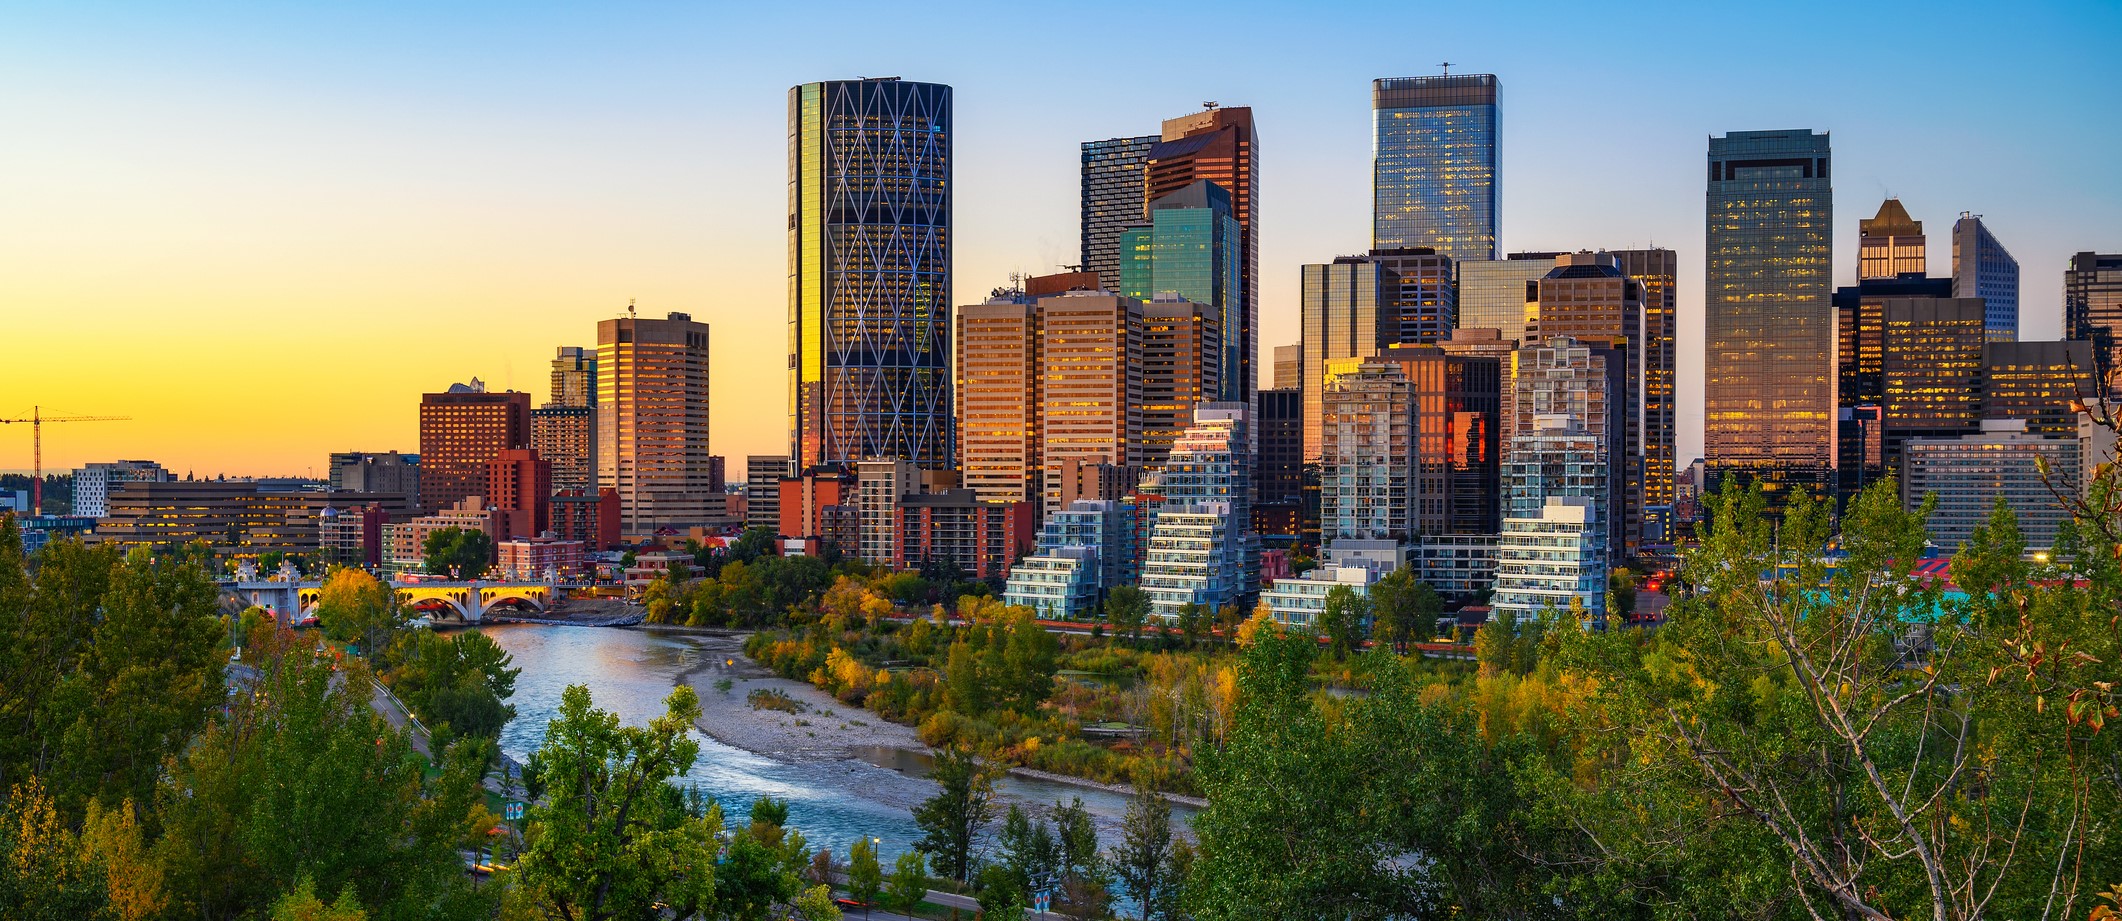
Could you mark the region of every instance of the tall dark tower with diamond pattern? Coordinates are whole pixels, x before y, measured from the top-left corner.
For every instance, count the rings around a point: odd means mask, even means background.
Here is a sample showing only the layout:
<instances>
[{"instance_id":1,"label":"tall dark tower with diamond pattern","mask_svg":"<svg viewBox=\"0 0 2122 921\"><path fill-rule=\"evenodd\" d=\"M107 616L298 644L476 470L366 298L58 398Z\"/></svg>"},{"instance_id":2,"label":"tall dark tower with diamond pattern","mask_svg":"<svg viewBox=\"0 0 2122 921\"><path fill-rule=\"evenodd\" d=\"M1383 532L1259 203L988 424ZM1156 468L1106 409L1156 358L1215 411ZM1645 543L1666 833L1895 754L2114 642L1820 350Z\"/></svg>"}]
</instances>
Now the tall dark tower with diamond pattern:
<instances>
[{"instance_id":1,"label":"tall dark tower with diamond pattern","mask_svg":"<svg viewBox=\"0 0 2122 921\"><path fill-rule=\"evenodd\" d=\"M802 84L789 90L788 340L790 456L797 470L874 458L904 458L923 468L946 469L954 463L951 358L951 87L888 77Z\"/></svg>"}]
</instances>

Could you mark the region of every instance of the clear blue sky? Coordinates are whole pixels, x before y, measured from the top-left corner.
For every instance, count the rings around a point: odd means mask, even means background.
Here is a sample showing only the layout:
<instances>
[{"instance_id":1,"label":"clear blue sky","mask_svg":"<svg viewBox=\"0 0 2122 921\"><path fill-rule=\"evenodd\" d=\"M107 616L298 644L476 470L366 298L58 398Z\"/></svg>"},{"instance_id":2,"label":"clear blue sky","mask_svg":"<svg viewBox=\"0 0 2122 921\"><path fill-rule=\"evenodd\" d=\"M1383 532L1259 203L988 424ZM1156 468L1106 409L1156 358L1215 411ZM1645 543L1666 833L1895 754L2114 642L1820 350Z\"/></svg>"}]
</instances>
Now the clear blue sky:
<instances>
[{"instance_id":1,"label":"clear blue sky","mask_svg":"<svg viewBox=\"0 0 2122 921\"><path fill-rule=\"evenodd\" d=\"M1811 128L1834 132L1839 277L1853 274L1856 225L1891 191L1931 233L1934 275L1949 270L1949 224L1962 209L1980 212L2022 263L2025 336L2058 335L2061 267L2074 250L2122 251L2121 4L2101 3L1453 4L1158 3L912 5L827 3L502 5L43 5L11 9L1 30L0 290L15 347L0 365L0 415L39 403L77 412L126 412L139 421L48 431L47 466L144 456L199 472L302 473L333 449L412 449L417 395L475 375L542 396L552 346L593 343L593 323L637 297L645 311L685 310L715 326L715 451L733 457L783 448L785 89L806 80L888 75L953 84L957 107L956 302L974 303L1012 271L1045 272L1076 254L1076 143L1143 132L1208 100L1254 107L1262 138L1262 346L1296 341L1296 267L1368 246L1370 79L1437 71L1498 73L1504 90L1503 239L1508 250L1667 245L1682 253L1682 460L1699 451L1702 188L1705 137L1733 129ZM27 441L0 430L0 469L26 468Z\"/></svg>"}]
</instances>

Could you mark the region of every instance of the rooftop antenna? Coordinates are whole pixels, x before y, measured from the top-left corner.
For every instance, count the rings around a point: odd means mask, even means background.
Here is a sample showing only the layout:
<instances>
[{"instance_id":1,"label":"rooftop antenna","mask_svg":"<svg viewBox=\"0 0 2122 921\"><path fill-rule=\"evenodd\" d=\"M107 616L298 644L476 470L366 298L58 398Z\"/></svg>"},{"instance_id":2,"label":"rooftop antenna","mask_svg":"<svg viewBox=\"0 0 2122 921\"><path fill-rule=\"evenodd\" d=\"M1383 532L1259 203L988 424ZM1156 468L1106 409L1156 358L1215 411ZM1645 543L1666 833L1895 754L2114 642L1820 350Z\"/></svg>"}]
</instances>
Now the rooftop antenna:
<instances>
[{"instance_id":1,"label":"rooftop antenna","mask_svg":"<svg viewBox=\"0 0 2122 921\"><path fill-rule=\"evenodd\" d=\"M634 318L636 314L635 307L635 299L630 297L628 307L628 318Z\"/></svg>"},{"instance_id":2,"label":"rooftop antenna","mask_svg":"<svg viewBox=\"0 0 2122 921\"><path fill-rule=\"evenodd\" d=\"M1202 104L1205 110L1213 110L1218 108L1220 104L1216 101L1211 100L1202 102Z\"/></svg>"},{"instance_id":3,"label":"rooftop antenna","mask_svg":"<svg viewBox=\"0 0 2122 921\"><path fill-rule=\"evenodd\" d=\"M1449 61L1443 61L1440 65L1445 76L1449 76L1449 68L1451 65Z\"/></svg>"}]
</instances>

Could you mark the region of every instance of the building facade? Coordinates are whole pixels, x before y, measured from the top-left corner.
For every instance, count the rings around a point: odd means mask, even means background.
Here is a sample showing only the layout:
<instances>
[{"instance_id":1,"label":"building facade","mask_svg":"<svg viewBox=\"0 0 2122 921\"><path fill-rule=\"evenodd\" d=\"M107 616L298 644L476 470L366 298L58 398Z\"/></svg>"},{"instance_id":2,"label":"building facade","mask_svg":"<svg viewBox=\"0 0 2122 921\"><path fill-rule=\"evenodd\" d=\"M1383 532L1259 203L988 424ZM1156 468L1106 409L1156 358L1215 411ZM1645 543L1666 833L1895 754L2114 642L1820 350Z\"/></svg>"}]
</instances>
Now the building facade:
<instances>
[{"instance_id":1,"label":"building facade","mask_svg":"<svg viewBox=\"0 0 2122 921\"><path fill-rule=\"evenodd\" d=\"M1674 503L1674 479L1677 466L1678 401L1677 396L1677 293L1678 255L1671 249L1655 248L1611 251L1622 271L1643 286L1643 344L1640 361L1642 416L1642 501L1646 508L1669 507Z\"/></svg>"},{"instance_id":2,"label":"building facade","mask_svg":"<svg viewBox=\"0 0 2122 921\"><path fill-rule=\"evenodd\" d=\"M1257 452L1246 403L1208 403L1196 410L1195 422L1171 453L1162 478L1163 504L1154 515L1141 582L1142 590L1149 596L1152 616L1173 621L1189 603L1212 614L1226 605L1239 604L1257 592L1258 537L1249 531L1252 461Z\"/></svg>"},{"instance_id":3,"label":"building facade","mask_svg":"<svg viewBox=\"0 0 2122 921\"><path fill-rule=\"evenodd\" d=\"M1379 249L1430 247L1454 260L1489 260L1497 258L1500 189L1499 174L1500 124L1499 83L1495 75L1479 74L1376 79L1372 86L1374 219L1373 247Z\"/></svg>"},{"instance_id":4,"label":"building facade","mask_svg":"<svg viewBox=\"0 0 2122 921\"><path fill-rule=\"evenodd\" d=\"M2068 435L2076 432L2078 414L2073 405L2095 405L2101 396L2095 389L2091 343L2072 341L1990 341L1985 345L1983 356L1981 417L1986 420L2024 419L2027 432L2045 435Z\"/></svg>"},{"instance_id":5,"label":"building facade","mask_svg":"<svg viewBox=\"0 0 2122 921\"><path fill-rule=\"evenodd\" d=\"M551 465L531 449L510 449L488 462L486 481L490 491L488 497L492 507L501 513L501 529L495 538L533 538L551 530L551 498L553 491Z\"/></svg>"},{"instance_id":6,"label":"building facade","mask_svg":"<svg viewBox=\"0 0 2122 921\"><path fill-rule=\"evenodd\" d=\"M2071 517L2056 497L2056 490L2070 492L2067 485L2079 482L2079 440L2027 434L2020 420L1985 422L1978 433L1946 438L1915 438L1905 444L1899 479L1905 509L1918 509L1926 496L1936 495L1938 501L1927 523L1931 542L1946 550L1957 549L1969 539L1976 528L1985 524L1999 497L2005 500L2014 512L2027 548L2051 548L2060 525Z\"/></svg>"},{"instance_id":7,"label":"building facade","mask_svg":"<svg viewBox=\"0 0 2122 921\"><path fill-rule=\"evenodd\" d=\"M1300 274L1304 462L1313 464L1321 458L1324 386L1329 362L1340 359L1368 357L1398 341L1398 321L1392 305L1398 290L1398 278L1388 269L1366 257L1352 256L1336 258L1332 263L1303 265Z\"/></svg>"},{"instance_id":8,"label":"building facade","mask_svg":"<svg viewBox=\"0 0 2122 921\"><path fill-rule=\"evenodd\" d=\"M950 489L928 494L904 496L896 510L891 566L900 570L917 569L936 564L952 564L975 579L1001 579L1008 575L1011 565L1034 549L1036 507L1028 501L1005 502L983 501L967 489Z\"/></svg>"},{"instance_id":9,"label":"building facade","mask_svg":"<svg viewBox=\"0 0 2122 921\"><path fill-rule=\"evenodd\" d=\"M1516 341L1524 338L1528 303L1535 298L1528 286L1552 271L1557 252L1511 253L1507 258L1494 260L1463 260L1457 264L1456 289L1457 327L1461 329L1495 329L1503 339Z\"/></svg>"},{"instance_id":10,"label":"building facade","mask_svg":"<svg viewBox=\"0 0 2122 921\"><path fill-rule=\"evenodd\" d=\"M530 395L522 392L488 392L476 377L468 384L454 384L444 392L423 394L419 417L420 449L418 502L423 511L432 512L455 505L470 495L486 495L486 464L503 451L530 447Z\"/></svg>"},{"instance_id":11,"label":"building facade","mask_svg":"<svg viewBox=\"0 0 2122 921\"><path fill-rule=\"evenodd\" d=\"M1555 268L1533 285L1534 301L1528 305L1527 344L1536 344L1559 336L1609 350L1606 360L1620 363L1621 390L1608 398L1617 402L1622 427L1619 451L1608 456L1609 474L1619 487L1619 504L1602 508L1603 515L1621 526L1629 545L1640 542L1643 529L1645 446L1645 295L1642 283L1624 272L1611 254L1586 252L1560 255ZM1673 418L1677 411L1671 404L1660 407L1662 416Z\"/></svg>"},{"instance_id":12,"label":"building facade","mask_svg":"<svg viewBox=\"0 0 2122 921\"><path fill-rule=\"evenodd\" d=\"M2018 263L1984 224L1980 215L1962 212L1954 225L1952 233L1952 297L1980 297L1984 302L1991 341L2010 342L2018 338L2020 280Z\"/></svg>"},{"instance_id":13,"label":"building facade","mask_svg":"<svg viewBox=\"0 0 2122 921\"><path fill-rule=\"evenodd\" d=\"M1220 353L1214 361L1217 370L1252 366L1241 352L1245 345L1238 337L1222 335L1225 330L1241 331L1251 311L1243 301L1243 233L1231 207L1231 196L1221 187L1202 179L1150 202L1148 221L1122 231L1118 293L1142 301L1177 299L1205 306L1215 319ZM1237 381L1219 375L1219 389L1210 395L1217 400L1243 400Z\"/></svg>"},{"instance_id":14,"label":"building facade","mask_svg":"<svg viewBox=\"0 0 2122 921\"><path fill-rule=\"evenodd\" d=\"M1158 142L1149 150L1146 201L1154 202L1204 179L1228 193L1231 213L1238 230L1237 296L1229 302L1219 302L1227 311L1223 323L1227 353L1236 357L1223 363L1227 398L1246 402L1257 385L1258 274L1259 138L1250 107L1211 107L1198 112L1163 121ZM1181 293L1200 304L1211 301Z\"/></svg>"},{"instance_id":15,"label":"building facade","mask_svg":"<svg viewBox=\"0 0 2122 921\"><path fill-rule=\"evenodd\" d=\"M1040 502L1043 472L1039 410L1042 390L1039 318L1036 302L1022 291L1003 291L981 304L961 307L956 311L955 366L958 464L963 484L985 500Z\"/></svg>"},{"instance_id":16,"label":"building facade","mask_svg":"<svg viewBox=\"0 0 2122 921\"><path fill-rule=\"evenodd\" d=\"M788 457L780 455L749 455L746 460L746 528L762 528L778 532L780 527L780 480L793 475Z\"/></svg>"},{"instance_id":17,"label":"building facade","mask_svg":"<svg viewBox=\"0 0 2122 921\"><path fill-rule=\"evenodd\" d=\"M2092 342L2098 382L2104 394L2115 391L2114 371L2122 362L2122 254L2104 254L2081 252L2074 255L2065 273L2064 304L2066 339Z\"/></svg>"},{"instance_id":18,"label":"building facade","mask_svg":"<svg viewBox=\"0 0 2122 921\"><path fill-rule=\"evenodd\" d=\"M1873 218L1860 219L1859 279L1896 278L1904 274L1927 275L1927 243L1922 223L1913 219L1897 198L1886 198Z\"/></svg>"},{"instance_id":19,"label":"building facade","mask_svg":"<svg viewBox=\"0 0 2122 921\"><path fill-rule=\"evenodd\" d=\"M531 411L531 447L553 465L555 488L591 488L596 485L597 459L597 425L595 408L587 406L564 406L549 403Z\"/></svg>"},{"instance_id":20,"label":"building facade","mask_svg":"<svg viewBox=\"0 0 2122 921\"><path fill-rule=\"evenodd\" d=\"M1613 459L1625 456L1625 414L1615 397L1624 391L1622 367L1614 351L1566 337L1557 337L1519 350L1513 431L1501 475L1505 520L1539 518L1549 497L1581 497L1593 503L1594 518L1610 531L1600 545L1616 553L1626 552L1637 540L1622 526L1630 490Z\"/></svg>"},{"instance_id":21,"label":"building facade","mask_svg":"<svg viewBox=\"0 0 2122 921\"><path fill-rule=\"evenodd\" d=\"M113 462L85 464L73 472L71 513L73 517L102 518L109 516L109 498L113 491L133 482L169 482L174 478L159 463L142 460L121 460Z\"/></svg>"},{"instance_id":22,"label":"building facade","mask_svg":"<svg viewBox=\"0 0 2122 921\"><path fill-rule=\"evenodd\" d=\"M710 446L709 383L709 326L676 311L663 319L615 318L598 323L597 486L618 492L623 529L630 535L702 526L719 514Z\"/></svg>"},{"instance_id":23,"label":"building facade","mask_svg":"<svg viewBox=\"0 0 2122 921\"><path fill-rule=\"evenodd\" d=\"M1143 330L1142 306L1136 299L1100 292L1076 292L1040 299L1037 307L1040 333L1039 422L1042 502L1049 513L1069 501L1062 486L1063 461L1139 468L1142 461L1142 414L1143 370L1139 360Z\"/></svg>"},{"instance_id":24,"label":"building facade","mask_svg":"<svg viewBox=\"0 0 2122 921\"><path fill-rule=\"evenodd\" d=\"M1986 334L1984 306L1978 298L1894 298L1884 301L1882 353L1882 447L1885 464L1890 468L1897 464L1903 442L1915 437L1944 437L1974 432L1981 411Z\"/></svg>"},{"instance_id":25,"label":"building facade","mask_svg":"<svg viewBox=\"0 0 2122 921\"><path fill-rule=\"evenodd\" d=\"M1490 604L1497 615L1509 614L1522 623L1551 614L1567 614L1573 601L1582 606L1582 622L1593 626L1605 622L1605 595L1608 578L1606 536L1610 529L1598 520L1596 505L1584 498L1556 496L1544 502L1536 515L1506 517L1498 545L1495 590Z\"/></svg>"},{"instance_id":26,"label":"building facade","mask_svg":"<svg viewBox=\"0 0 2122 921\"><path fill-rule=\"evenodd\" d=\"M789 422L791 459L798 470L877 457L905 457L925 468L944 469L955 462L950 361L952 162L952 92L949 86L882 78L801 84L789 90Z\"/></svg>"},{"instance_id":27,"label":"building facade","mask_svg":"<svg viewBox=\"0 0 2122 921\"><path fill-rule=\"evenodd\" d=\"M1705 447L1711 469L1743 471L1778 493L1787 485L1822 486L1833 461L1835 409L1833 366L1835 327L1832 305L1832 235L1831 152L1828 134L1800 130L1735 132L1709 140L1705 265Z\"/></svg>"},{"instance_id":28,"label":"building facade","mask_svg":"<svg viewBox=\"0 0 2122 921\"><path fill-rule=\"evenodd\" d=\"M1156 135L1088 141L1081 144L1081 187L1080 191L1081 235L1080 264L1084 271L1094 273L1107 285L1115 284L1118 278L1121 231L1142 220L1147 199L1148 154L1160 139Z\"/></svg>"}]
</instances>

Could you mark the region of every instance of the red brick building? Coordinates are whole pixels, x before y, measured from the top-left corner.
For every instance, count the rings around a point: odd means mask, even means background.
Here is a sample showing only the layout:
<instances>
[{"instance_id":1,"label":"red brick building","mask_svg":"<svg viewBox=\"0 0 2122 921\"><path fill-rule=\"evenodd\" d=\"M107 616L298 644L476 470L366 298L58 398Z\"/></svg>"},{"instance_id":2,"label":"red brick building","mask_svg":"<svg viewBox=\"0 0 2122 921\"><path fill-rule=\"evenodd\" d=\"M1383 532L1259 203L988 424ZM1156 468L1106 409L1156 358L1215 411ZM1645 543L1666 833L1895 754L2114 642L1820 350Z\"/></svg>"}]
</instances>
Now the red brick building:
<instances>
[{"instance_id":1,"label":"red brick building","mask_svg":"<svg viewBox=\"0 0 2122 921\"><path fill-rule=\"evenodd\" d=\"M566 489L553 494L550 501L550 528L559 539L583 542L586 552L600 552L613 549L620 544L621 518L617 490L604 488L593 492L581 489Z\"/></svg>"},{"instance_id":2,"label":"red brick building","mask_svg":"<svg viewBox=\"0 0 2122 921\"><path fill-rule=\"evenodd\" d=\"M893 566L897 569L914 569L930 563L952 562L976 578L1002 578L1018 558L1031 552L1035 543L1035 508L1033 503L980 501L971 489L955 489L934 493L905 495L896 510L893 546Z\"/></svg>"},{"instance_id":3,"label":"red brick building","mask_svg":"<svg viewBox=\"0 0 2122 921\"><path fill-rule=\"evenodd\" d=\"M531 449L505 449L486 464L487 496L492 505L504 513L505 538L526 538L535 537L551 529L551 464Z\"/></svg>"},{"instance_id":4,"label":"red brick building","mask_svg":"<svg viewBox=\"0 0 2122 921\"><path fill-rule=\"evenodd\" d=\"M488 496L487 464L506 450L529 448L531 432L530 395L518 392L489 393L476 378L470 385L454 384L447 392L423 394L419 422L420 454L419 474L421 510L429 514L456 505L469 495Z\"/></svg>"}]
</instances>

